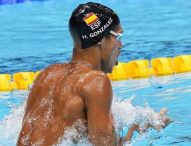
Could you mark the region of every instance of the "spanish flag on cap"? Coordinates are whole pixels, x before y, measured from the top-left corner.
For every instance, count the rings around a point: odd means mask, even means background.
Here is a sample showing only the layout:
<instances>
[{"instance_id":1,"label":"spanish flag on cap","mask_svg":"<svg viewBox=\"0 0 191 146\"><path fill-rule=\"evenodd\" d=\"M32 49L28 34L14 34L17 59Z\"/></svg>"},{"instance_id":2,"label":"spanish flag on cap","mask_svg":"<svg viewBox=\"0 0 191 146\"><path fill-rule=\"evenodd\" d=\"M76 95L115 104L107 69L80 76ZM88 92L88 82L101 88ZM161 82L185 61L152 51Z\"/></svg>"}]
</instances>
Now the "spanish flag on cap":
<instances>
[{"instance_id":1,"label":"spanish flag on cap","mask_svg":"<svg viewBox=\"0 0 191 146\"><path fill-rule=\"evenodd\" d=\"M99 18L92 12L90 13L88 13L86 17L83 18L83 19L88 26L92 25L93 24L99 20Z\"/></svg>"}]
</instances>

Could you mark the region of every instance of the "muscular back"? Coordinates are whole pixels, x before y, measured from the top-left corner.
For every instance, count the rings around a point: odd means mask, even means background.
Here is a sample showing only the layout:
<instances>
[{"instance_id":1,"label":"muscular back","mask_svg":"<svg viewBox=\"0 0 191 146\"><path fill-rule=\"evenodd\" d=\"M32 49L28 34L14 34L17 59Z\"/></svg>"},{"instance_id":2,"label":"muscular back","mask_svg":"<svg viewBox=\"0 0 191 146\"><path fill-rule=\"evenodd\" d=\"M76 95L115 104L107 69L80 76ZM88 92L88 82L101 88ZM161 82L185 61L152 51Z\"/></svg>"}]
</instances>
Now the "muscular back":
<instances>
[{"instance_id":1,"label":"muscular back","mask_svg":"<svg viewBox=\"0 0 191 146\"><path fill-rule=\"evenodd\" d=\"M70 127L77 119L86 120L86 113L84 99L79 96L79 91L86 77L90 75L92 71L89 66L78 63L69 63L67 64L59 64L51 66L45 69L38 77L35 81L32 89L29 95L27 102L26 109L23 121L23 127L22 127L17 145L26 145L28 146L38 144L42 146L50 146L56 143L59 138L63 136L65 127Z\"/></svg>"}]
</instances>

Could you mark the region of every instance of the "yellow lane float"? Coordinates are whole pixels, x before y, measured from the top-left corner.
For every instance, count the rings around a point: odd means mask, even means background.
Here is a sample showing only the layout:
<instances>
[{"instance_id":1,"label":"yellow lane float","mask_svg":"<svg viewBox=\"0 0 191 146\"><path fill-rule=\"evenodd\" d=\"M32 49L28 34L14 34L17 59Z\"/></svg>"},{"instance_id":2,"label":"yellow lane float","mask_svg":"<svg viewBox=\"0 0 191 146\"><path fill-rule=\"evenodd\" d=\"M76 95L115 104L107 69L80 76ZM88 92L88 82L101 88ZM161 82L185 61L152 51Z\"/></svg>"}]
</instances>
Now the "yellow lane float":
<instances>
[{"instance_id":1,"label":"yellow lane float","mask_svg":"<svg viewBox=\"0 0 191 146\"><path fill-rule=\"evenodd\" d=\"M115 81L116 80L123 80L128 79L128 77L126 69L126 63L122 62L119 62L118 65L116 65L113 69L112 73L109 73L108 75L110 79Z\"/></svg>"},{"instance_id":2,"label":"yellow lane float","mask_svg":"<svg viewBox=\"0 0 191 146\"><path fill-rule=\"evenodd\" d=\"M13 81L11 81L11 75L9 74L0 74L0 91L13 91L11 90L17 89L17 84Z\"/></svg>"},{"instance_id":3,"label":"yellow lane float","mask_svg":"<svg viewBox=\"0 0 191 146\"><path fill-rule=\"evenodd\" d=\"M151 60L151 65L154 71L154 73L152 74L157 75L166 75L173 74L174 72L172 64L172 58L156 58Z\"/></svg>"},{"instance_id":4,"label":"yellow lane float","mask_svg":"<svg viewBox=\"0 0 191 146\"><path fill-rule=\"evenodd\" d=\"M126 80L130 78L143 78L153 76L170 75L170 74L187 72L191 71L191 55L183 55L172 58L164 58L166 57L159 58L155 58L150 61L148 60L136 60L128 62L119 62L113 69L112 73L109 73L108 76L110 79L114 81L119 80ZM28 89L29 85L31 85L36 77L39 75L40 71L36 71L38 72L19 72L12 75L8 74L0 74L0 91L11 91L16 89L19 90Z\"/></svg>"},{"instance_id":5,"label":"yellow lane float","mask_svg":"<svg viewBox=\"0 0 191 146\"><path fill-rule=\"evenodd\" d=\"M173 58L174 71L177 73L180 73L187 72L191 71L191 55L181 55L183 56L178 56Z\"/></svg>"},{"instance_id":6,"label":"yellow lane float","mask_svg":"<svg viewBox=\"0 0 191 146\"><path fill-rule=\"evenodd\" d=\"M125 65L125 69L129 78L140 78L149 77L150 75L149 65L149 61L147 60L136 60L134 61L129 62Z\"/></svg>"},{"instance_id":7,"label":"yellow lane float","mask_svg":"<svg viewBox=\"0 0 191 146\"><path fill-rule=\"evenodd\" d=\"M27 89L29 85L33 83L35 75L35 73L33 72L20 72L13 74L13 80L17 83L18 87L18 89Z\"/></svg>"}]
</instances>

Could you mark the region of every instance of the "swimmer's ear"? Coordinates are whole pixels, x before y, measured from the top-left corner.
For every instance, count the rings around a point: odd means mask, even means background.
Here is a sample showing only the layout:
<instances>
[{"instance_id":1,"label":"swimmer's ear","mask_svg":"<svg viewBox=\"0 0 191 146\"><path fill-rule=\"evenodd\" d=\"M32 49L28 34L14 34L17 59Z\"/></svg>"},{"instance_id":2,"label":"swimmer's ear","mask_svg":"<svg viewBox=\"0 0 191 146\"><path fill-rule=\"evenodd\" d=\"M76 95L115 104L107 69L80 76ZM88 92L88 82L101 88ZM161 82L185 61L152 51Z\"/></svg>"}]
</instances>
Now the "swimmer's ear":
<instances>
[{"instance_id":1,"label":"swimmer's ear","mask_svg":"<svg viewBox=\"0 0 191 146\"><path fill-rule=\"evenodd\" d=\"M100 42L98 42L98 44L101 48L101 45L104 41L105 37L104 36Z\"/></svg>"},{"instance_id":2,"label":"swimmer's ear","mask_svg":"<svg viewBox=\"0 0 191 146\"><path fill-rule=\"evenodd\" d=\"M100 47L98 48L101 48L103 42L103 38L101 41L96 44Z\"/></svg>"},{"instance_id":3,"label":"swimmer's ear","mask_svg":"<svg viewBox=\"0 0 191 146\"><path fill-rule=\"evenodd\" d=\"M104 36L101 41L96 44L98 45L101 50L102 46L103 44L104 46L106 39Z\"/></svg>"},{"instance_id":4,"label":"swimmer's ear","mask_svg":"<svg viewBox=\"0 0 191 146\"><path fill-rule=\"evenodd\" d=\"M97 45L99 48L100 49L101 49L102 43L103 42L98 42Z\"/></svg>"}]
</instances>

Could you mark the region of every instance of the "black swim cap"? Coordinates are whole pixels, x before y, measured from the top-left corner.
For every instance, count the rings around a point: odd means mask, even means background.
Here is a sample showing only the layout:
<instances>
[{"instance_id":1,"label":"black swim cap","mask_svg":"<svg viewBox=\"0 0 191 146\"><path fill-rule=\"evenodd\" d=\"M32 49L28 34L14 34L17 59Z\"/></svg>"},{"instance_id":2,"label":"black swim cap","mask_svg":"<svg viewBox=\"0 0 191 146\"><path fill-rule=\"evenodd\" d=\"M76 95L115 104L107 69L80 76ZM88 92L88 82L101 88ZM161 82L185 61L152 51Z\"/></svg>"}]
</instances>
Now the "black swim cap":
<instances>
[{"instance_id":1,"label":"black swim cap","mask_svg":"<svg viewBox=\"0 0 191 146\"><path fill-rule=\"evenodd\" d=\"M85 4L80 4L73 12L69 21L69 23L70 31L71 31L75 30L77 33L81 41L82 47L84 49L92 46L96 44L102 40L102 38L108 34L109 34L109 30L110 31L116 27L120 22L119 18L115 12L111 9L98 3L89 2Z\"/></svg>"}]
</instances>

